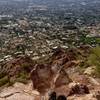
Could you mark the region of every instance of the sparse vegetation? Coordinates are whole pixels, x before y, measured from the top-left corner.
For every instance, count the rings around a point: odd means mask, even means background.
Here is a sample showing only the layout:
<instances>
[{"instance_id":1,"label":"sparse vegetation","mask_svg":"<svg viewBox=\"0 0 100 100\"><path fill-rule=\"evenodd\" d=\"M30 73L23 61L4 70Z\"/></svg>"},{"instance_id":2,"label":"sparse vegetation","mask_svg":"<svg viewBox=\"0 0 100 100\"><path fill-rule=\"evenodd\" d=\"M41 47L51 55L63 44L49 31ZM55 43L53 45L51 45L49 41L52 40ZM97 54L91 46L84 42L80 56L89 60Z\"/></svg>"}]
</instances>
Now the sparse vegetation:
<instances>
[{"instance_id":1,"label":"sparse vegetation","mask_svg":"<svg viewBox=\"0 0 100 100\"><path fill-rule=\"evenodd\" d=\"M7 84L9 81L8 77L6 76L0 79L0 87L3 85Z\"/></svg>"},{"instance_id":2,"label":"sparse vegetation","mask_svg":"<svg viewBox=\"0 0 100 100\"><path fill-rule=\"evenodd\" d=\"M95 48L93 48L91 53L88 59L88 62L93 65L96 66L95 70L95 74L99 77L100 77L100 47L98 46Z\"/></svg>"}]
</instances>

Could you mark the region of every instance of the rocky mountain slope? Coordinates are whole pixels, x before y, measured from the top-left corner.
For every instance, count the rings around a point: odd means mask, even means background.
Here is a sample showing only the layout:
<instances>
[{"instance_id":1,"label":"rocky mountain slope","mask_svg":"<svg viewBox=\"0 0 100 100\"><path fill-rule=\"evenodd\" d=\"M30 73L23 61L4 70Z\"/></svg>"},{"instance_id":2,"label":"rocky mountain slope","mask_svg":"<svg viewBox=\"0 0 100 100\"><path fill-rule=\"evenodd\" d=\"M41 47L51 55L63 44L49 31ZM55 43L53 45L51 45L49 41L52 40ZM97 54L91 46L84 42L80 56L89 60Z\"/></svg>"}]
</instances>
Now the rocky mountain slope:
<instances>
[{"instance_id":1,"label":"rocky mountain slope","mask_svg":"<svg viewBox=\"0 0 100 100\"><path fill-rule=\"evenodd\" d=\"M44 61L35 62L31 60L31 59L27 57L23 57L15 58L15 60L7 62L3 65L1 66L6 69L8 68L8 70L4 70L2 71L5 73L3 77L2 75L2 79L5 79L5 77L9 76L8 79L7 84L3 85L4 86L0 88L0 100L41 100L43 97L44 99L43 100L49 100L50 96L50 95L54 90L58 97L61 95L63 95L70 100L86 100L87 98L90 100L100 100L100 79L96 76L92 74L93 69L92 70L89 68L92 68L91 66L87 64L87 68L83 63L86 62L86 59L84 59L88 57L91 50L91 48L87 46L83 46L79 48L66 49L68 50L66 50L61 48L57 48L49 59L47 59ZM1 84L4 80L2 81L0 78L0 82ZM85 68L82 68L82 63ZM9 74L13 73L12 74L12 75ZM19 82L24 82L22 83Z\"/></svg>"}]
</instances>

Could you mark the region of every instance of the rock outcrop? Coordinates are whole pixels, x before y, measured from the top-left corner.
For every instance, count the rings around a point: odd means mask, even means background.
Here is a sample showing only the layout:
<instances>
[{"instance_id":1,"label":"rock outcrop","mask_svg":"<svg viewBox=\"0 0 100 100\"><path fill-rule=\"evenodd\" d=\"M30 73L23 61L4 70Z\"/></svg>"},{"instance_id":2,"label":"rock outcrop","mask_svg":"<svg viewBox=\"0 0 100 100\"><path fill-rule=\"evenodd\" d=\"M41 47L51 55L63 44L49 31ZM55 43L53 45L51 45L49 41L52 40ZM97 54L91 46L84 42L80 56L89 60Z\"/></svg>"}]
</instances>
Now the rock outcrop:
<instances>
[{"instance_id":1,"label":"rock outcrop","mask_svg":"<svg viewBox=\"0 0 100 100\"><path fill-rule=\"evenodd\" d=\"M37 65L35 69L32 70L31 75L31 79L33 83L33 88L38 90L39 92L44 94L46 92L49 90L59 87L65 85L69 84L71 81L71 80L68 75L64 70L61 70L56 73L53 72L50 66L44 65Z\"/></svg>"},{"instance_id":2,"label":"rock outcrop","mask_svg":"<svg viewBox=\"0 0 100 100\"><path fill-rule=\"evenodd\" d=\"M53 78L53 73L51 69L50 70L50 66L44 65L40 64L42 65L37 65L34 67L36 68L31 71L31 75L30 76L33 83L33 88L38 90L39 92L43 93L47 92L48 88L49 90L51 86L52 76Z\"/></svg>"},{"instance_id":3,"label":"rock outcrop","mask_svg":"<svg viewBox=\"0 0 100 100\"><path fill-rule=\"evenodd\" d=\"M34 63L32 59L30 57L26 56L20 56L18 57L17 57L10 61L8 61L3 64L2 64L1 68L2 70L0 72L0 76L1 80L3 77L7 77L9 83L12 82L10 83L15 82L17 81L17 80L25 82L22 80L24 79L25 80L29 79L29 74L33 68L34 67Z\"/></svg>"}]
</instances>

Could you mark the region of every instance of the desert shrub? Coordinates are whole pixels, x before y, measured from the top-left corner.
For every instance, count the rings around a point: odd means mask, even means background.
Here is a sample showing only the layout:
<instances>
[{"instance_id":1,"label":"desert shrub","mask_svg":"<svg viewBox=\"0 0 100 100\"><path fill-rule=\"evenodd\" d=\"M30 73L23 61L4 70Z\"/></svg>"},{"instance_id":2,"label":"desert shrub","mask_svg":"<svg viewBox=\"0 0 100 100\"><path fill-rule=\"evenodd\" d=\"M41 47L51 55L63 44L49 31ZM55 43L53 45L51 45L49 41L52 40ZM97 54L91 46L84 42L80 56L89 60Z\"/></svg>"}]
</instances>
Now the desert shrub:
<instances>
[{"instance_id":1,"label":"desert shrub","mask_svg":"<svg viewBox=\"0 0 100 100\"><path fill-rule=\"evenodd\" d=\"M88 62L93 65L96 66L95 70L95 74L100 77L100 47L98 46L94 48L93 48L91 53L89 57L88 58Z\"/></svg>"},{"instance_id":2,"label":"desert shrub","mask_svg":"<svg viewBox=\"0 0 100 100\"><path fill-rule=\"evenodd\" d=\"M96 43L99 44L100 44L100 37L96 38Z\"/></svg>"},{"instance_id":3,"label":"desert shrub","mask_svg":"<svg viewBox=\"0 0 100 100\"><path fill-rule=\"evenodd\" d=\"M0 79L0 86L2 86L8 83L9 81L8 77L6 76Z\"/></svg>"}]
</instances>

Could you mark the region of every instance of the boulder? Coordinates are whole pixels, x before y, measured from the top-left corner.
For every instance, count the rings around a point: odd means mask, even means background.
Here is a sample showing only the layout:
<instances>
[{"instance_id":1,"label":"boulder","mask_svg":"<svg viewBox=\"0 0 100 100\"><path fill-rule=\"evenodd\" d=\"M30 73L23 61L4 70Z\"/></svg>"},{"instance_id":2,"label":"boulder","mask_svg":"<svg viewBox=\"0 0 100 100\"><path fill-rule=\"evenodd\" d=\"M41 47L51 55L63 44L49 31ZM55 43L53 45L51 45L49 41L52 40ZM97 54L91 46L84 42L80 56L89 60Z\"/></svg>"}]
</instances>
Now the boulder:
<instances>
[{"instance_id":1,"label":"boulder","mask_svg":"<svg viewBox=\"0 0 100 100\"><path fill-rule=\"evenodd\" d=\"M93 75L95 72L95 66L90 67L86 68L86 71L85 69L84 74L89 75Z\"/></svg>"},{"instance_id":2,"label":"boulder","mask_svg":"<svg viewBox=\"0 0 100 100\"><path fill-rule=\"evenodd\" d=\"M32 90L31 91L31 87L29 90L29 85L31 84L25 84L27 85L20 83L15 83L13 86L7 87L0 91L0 100L40 100L40 93L38 91Z\"/></svg>"},{"instance_id":3,"label":"boulder","mask_svg":"<svg viewBox=\"0 0 100 100\"><path fill-rule=\"evenodd\" d=\"M55 83L55 88L62 87L60 86L67 85L71 82L73 81L70 79L68 74L62 69L57 75L56 79L54 85Z\"/></svg>"},{"instance_id":4,"label":"boulder","mask_svg":"<svg viewBox=\"0 0 100 100\"><path fill-rule=\"evenodd\" d=\"M89 94L89 92L90 94L89 89L86 85L77 83L72 83L70 86L70 90L68 96L70 96L76 94Z\"/></svg>"}]
</instances>

